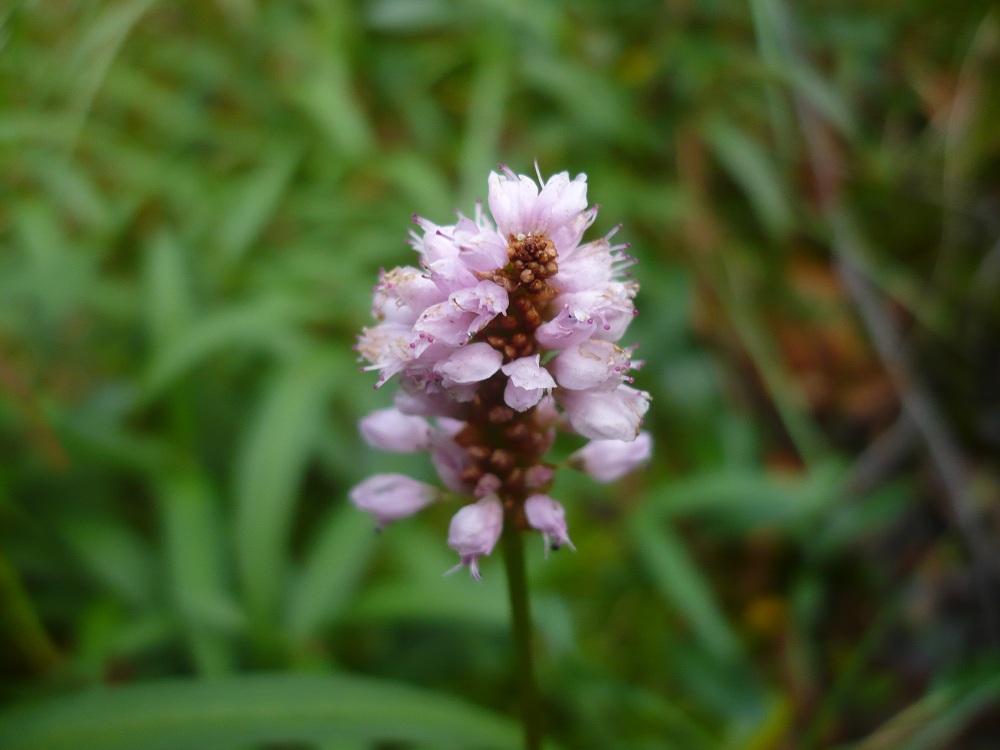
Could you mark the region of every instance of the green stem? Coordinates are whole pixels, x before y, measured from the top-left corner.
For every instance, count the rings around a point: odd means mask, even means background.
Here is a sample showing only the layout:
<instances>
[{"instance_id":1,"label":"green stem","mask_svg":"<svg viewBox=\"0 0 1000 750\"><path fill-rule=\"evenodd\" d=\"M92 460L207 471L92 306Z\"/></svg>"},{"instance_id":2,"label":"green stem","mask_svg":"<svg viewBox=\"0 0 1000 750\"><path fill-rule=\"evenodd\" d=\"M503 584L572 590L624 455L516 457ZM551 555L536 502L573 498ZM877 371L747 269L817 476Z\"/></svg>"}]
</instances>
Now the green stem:
<instances>
[{"instance_id":1,"label":"green stem","mask_svg":"<svg viewBox=\"0 0 1000 750\"><path fill-rule=\"evenodd\" d=\"M505 521L502 541L512 621L511 625L525 745L526 750L540 750L542 735L538 696L534 673L531 643L531 624L522 535L509 514Z\"/></svg>"}]
</instances>

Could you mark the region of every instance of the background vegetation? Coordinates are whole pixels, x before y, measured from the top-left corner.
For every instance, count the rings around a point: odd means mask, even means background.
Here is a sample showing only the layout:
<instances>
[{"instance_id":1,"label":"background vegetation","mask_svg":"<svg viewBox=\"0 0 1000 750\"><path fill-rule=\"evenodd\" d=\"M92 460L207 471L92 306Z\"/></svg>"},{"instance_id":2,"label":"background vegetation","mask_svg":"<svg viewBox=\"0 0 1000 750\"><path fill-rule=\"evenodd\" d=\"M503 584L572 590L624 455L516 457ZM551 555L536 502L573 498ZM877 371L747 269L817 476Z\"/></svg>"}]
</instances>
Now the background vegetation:
<instances>
[{"instance_id":1,"label":"background vegetation","mask_svg":"<svg viewBox=\"0 0 1000 750\"><path fill-rule=\"evenodd\" d=\"M530 558L546 722L561 748L996 748L1000 728L1000 20L989 2L633 0L455 0L116 2L15 1L0 10L0 653L3 671L0 745L8 748L313 746L338 750L518 746L501 566L488 560L483 584L440 574L454 562L444 540L451 509L442 506L375 536L369 520L346 504L346 489L373 471L395 468L430 477L429 462L376 454L357 439L356 418L389 399L358 372L350 344L367 317L377 269L411 262L404 242L414 211L441 223L485 195L487 173L499 160L522 172L586 172L600 212L593 237L623 221L643 290L632 335L647 363L637 383L652 392L656 459L646 472L607 488L567 474L558 483L578 552Z\"/></svg>"}]
</instances>

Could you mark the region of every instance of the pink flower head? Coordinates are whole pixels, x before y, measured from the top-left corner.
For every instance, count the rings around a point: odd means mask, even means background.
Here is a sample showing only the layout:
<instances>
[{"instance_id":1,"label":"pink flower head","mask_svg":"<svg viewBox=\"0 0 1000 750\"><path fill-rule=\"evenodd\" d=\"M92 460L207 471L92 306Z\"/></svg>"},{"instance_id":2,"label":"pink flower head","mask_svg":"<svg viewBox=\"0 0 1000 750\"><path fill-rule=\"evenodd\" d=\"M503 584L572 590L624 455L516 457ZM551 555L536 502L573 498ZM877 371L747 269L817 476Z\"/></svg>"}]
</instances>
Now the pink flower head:
<instances>
[{"instance_id":1,"label":"pink flower head","mask_svg":"<svg viewBox=\"0 0 1000 750\"><path fill-rule=\"evenodd\" d=\"M438 498L440 494L434 487L400 474L390 473L386 474L376 474L353 488L349 494L352 503L360 509L369 513L377 519L377 529L382 529L389 523L414 514Z\"/></svg>"},{"instance_id":2,"label":"pink flower head","mask_svg":"<svg viewBox=\"0 0 1000 750\"><path fill-rule=\"evenodd\" d=\"M546 179L517 174L503 166L488 178L488 217L479 202L471 219L460 214L454 224L440 225L418 216L410 239L419 261L381 273L372 302L373 325L361 331L356 347L365 369L378 371L376 388L395 378L400 383L393 408L380 410L361 420L360 430L369 446L402 453L427 450L443 486L478 499L460 510L452 520L448 541L475 578L479 578L478 559L493 550L506 514L525 519L545 536L547 546L570 545L562 506L543 493L552 485L554 468L546 458L559 427L592 440L569 461L602 482L615 479L649 458L651 440L639 430L651 396L628 386L639 363L631 360L632 348L617 345L634 316L638 284L624 273L636 261L627 254L628 245L611 243L617 228L601 238L582 244L583 235L596 219L597 207L587 207L587 176L561 172ZM359 485L350 493L353 502L377 516L380 526L417 510L433 498L428 486L395 474L381 474Z\"/></svg>"},{"instance_id":3,"label":"pink flower head","mask_svg":"<svg viewBox=\"0 0 1000 750\"><path fill-rule=\"evenodd\" d=\"M652 452L652 439L648 432L643 431L631 442L619 440L593 440L570 456L567 461L570 465L582 470L598 481L609 482L618 479L649 460Z\"/></svg>"},{"instance_id":4,"label":"pink flower head","mask_svg":"<svg viewBox=\"0 0 1000 750\"><path fill-rule=\"evenodd\" d=\"M470 576L480 581L481 577L478 567L478 559L491 553L502 532L503 520L503 507L499 498L495 495L488 495L477 502L463 507L453 517L449 526L448 543L461 557L461 562L446 573L452 573L465 565L470 568Z\"/></svg>"},{"instance_id":5,"label":"pink flower head","mask_svg":"<svg viewBox=\"0 0 1000 750\"><path fill-rule=\"evenodd\" d=\"M568 535L564 509L562 505L547 495L541 494L536 494L527 498L524 504L524 512L530 526L542 533L547 555L549 550L557 550L564 545L576 550Z\"/></svg>"}]
</instances>

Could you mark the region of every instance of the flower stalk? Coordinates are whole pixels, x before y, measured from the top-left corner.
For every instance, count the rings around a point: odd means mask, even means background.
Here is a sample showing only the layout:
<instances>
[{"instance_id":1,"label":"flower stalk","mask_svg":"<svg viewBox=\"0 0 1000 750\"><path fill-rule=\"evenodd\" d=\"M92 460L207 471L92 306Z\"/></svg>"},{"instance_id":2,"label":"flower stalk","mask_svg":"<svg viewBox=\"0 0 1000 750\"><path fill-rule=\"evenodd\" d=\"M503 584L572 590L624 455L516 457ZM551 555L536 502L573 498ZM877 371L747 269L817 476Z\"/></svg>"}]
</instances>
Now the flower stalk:
<instances>
[{"instance_id":1,"label":"flower stalk","mask_svg":"<svg viewBox=\"0 0 1000 750\"><path fill-rule=\"evenodd\" d=\"M506 574L511 615L511 633L522 723L526 750L537 750L541 748L542 731L540 706L535 678L531 635L532 630L522 534L517 530L512 518L508 518L501 541Z\"/></svg>"}]
</instances>

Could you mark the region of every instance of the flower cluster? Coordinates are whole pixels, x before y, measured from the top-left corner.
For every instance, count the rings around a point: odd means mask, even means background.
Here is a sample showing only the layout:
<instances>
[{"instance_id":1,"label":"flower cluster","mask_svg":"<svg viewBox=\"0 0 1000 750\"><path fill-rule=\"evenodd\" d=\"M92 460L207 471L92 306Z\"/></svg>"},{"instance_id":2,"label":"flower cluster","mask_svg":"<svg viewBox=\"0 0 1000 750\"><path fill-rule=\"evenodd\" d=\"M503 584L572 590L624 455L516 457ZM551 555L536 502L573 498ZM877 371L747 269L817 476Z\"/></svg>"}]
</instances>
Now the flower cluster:
<instances>
[{"instance_id":1,"label":"flower cluster","mask_svg":"<svg viewBox=\"0 0 1000 750\"><path fill-rule=\"evenodd\" d=\"M633 301L639 286L623 272L634 260L626 254L627 245L610 244L614 233L581 245L583 234L596 218L597 207L587 208L585 174L571 179L566 171L539 182L505 168L489 177L489 221L479 205L472 219L460 215L456 224L441 226L415 216L420 232L411 236L421 267L400 267L380 274L371 311L378 324L363 330L356 347L367 370L378 370L377 388L398 375L394 406L366 416L359 425L364 439L375 448L400 452L429 451L436 471L446 488L473 497L451 521L448 542L478 579L478 558L491 553L505 522L541 532L548 547L571 546L562 506L547 495L555 468L544 460L559 426L590 439L568 462L602 482L616 479L649 458L652 442L640 427L651 397L631 387L632 350L617 346L635 312ZM351 501L377 519L379 527L414 513L440 497L436 488L399 474L379 474L352 489Z\"/></svg>"}]
</instances>

